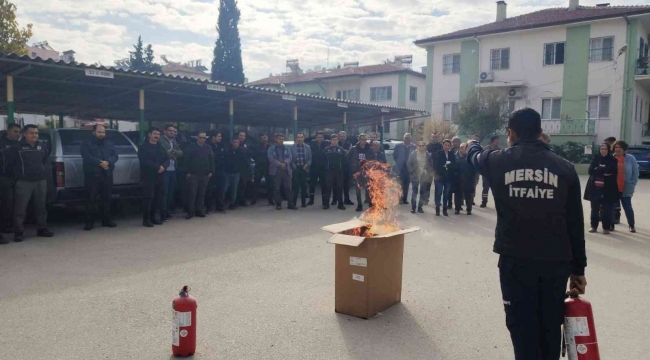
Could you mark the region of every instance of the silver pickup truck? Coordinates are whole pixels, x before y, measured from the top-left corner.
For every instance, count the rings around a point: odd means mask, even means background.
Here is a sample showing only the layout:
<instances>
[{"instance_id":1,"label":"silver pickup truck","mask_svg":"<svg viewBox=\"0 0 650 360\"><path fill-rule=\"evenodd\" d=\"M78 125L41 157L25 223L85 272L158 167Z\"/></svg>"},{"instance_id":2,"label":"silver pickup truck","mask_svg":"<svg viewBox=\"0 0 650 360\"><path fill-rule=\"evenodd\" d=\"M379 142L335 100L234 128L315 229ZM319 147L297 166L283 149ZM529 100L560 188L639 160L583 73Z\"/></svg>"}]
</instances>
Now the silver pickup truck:
<instances>
[{"instance_id":1,"label":"silver pickup truck","mask_svg":"<svg viewBox=\"0 0 650 360\"><path fill-rule=\"evenodd\" d=\"M90 130L74 129L51 129L53 130L42 131L39 135L40 140L48 144L51 154L51 161L53 176L53 193L51 197L53 204L65 205L85 201L83 162L80 153L80 148L83 141L91 138L92 134ZM136 145L123 134L114 130L107 130L106 138L114 143L119 159L115 165L113 176L113 199L128 199L141 197L140 172Z\"/></svg>"}]
</instances>

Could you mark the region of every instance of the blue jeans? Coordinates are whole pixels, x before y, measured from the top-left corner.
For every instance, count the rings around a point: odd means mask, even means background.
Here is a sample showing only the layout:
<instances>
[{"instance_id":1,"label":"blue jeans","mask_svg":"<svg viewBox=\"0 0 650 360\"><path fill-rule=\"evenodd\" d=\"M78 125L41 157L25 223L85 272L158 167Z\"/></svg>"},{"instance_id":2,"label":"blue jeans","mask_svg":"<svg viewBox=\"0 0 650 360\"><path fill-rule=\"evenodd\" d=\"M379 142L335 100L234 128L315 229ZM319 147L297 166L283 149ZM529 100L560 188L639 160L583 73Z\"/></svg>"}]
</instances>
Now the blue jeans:
<instances>
[{"instance_id":1,"label":"blue jeans","mask_svg":"<svg viewBox=\"0 0 650 360\"><path fill-rule=\"evenodd\" d=\"M635 228L635 220L634 211L632 207L631 197L621 197L621 203L625 213L629 227Z\"/></svg>"},{"instance_id":2,"label":"blue jeans","mask_svg":"<svg viewBox=\"0 0 650 360\"><path fill-rule=\"evenodd\" d=\"M163 173L162 186L162 193L161 208L161 212L165 214L169 212L170 209L173 210L175 206L175 191L177 180L177 171L166 171Z\"/></svg>"},{"instance_id":3,"label":"blue jeans","mask_svg":"<svg viewBox=\"0 0 650 360\"><path fill-rule=\"evenodd\" d=\"M440 208L442 203L443 204L447 205L450 197L450 193L452 184L451 181L435 181L435 202L436 208Z\"/></svg>"},{"instance_id":4,"label":"blue jeans","mask_svg":"<svg viewBox=\"0 0 650 360\"><path fill-rule=\"evenodd\" d=\"M223 185L221 189L221 199L224 200L226 193L230 193L231 202L231 206L237 204L237 194L238 186L240 178L240 174L236 173L232 174L226 173L224 177Z\"/></svg>"}]
</instances>

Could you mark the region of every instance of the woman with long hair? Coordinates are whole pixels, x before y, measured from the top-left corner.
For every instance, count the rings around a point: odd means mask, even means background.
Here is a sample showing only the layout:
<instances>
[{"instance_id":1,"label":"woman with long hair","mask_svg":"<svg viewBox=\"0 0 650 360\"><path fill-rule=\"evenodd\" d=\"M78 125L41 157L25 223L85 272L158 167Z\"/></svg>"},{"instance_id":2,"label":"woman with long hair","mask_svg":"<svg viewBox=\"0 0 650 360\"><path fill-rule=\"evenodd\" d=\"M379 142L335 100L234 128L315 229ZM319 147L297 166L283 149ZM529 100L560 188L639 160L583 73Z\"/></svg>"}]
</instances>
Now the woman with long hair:
<instances>
[{"instance_id":1,"label":"woman with long hair","mask_svg":"<svg viewBox=\"0 0 650 360\"><path fill-rule=\"evenodd\" d=\"M614 157L616 158L618 166L617 186L621 196L620 201L625 212L630 232L635 233L635 222L634 213L631 200L639 177L639 171L638 164L634 156L626 153L629 146L625 141L617 141L614 146Z\"/></svg>"},{"instance_id":2,"label":"woman with long hair","mask_svg":"<svg viewBox=\"0 0 650 360\"><path fill-rule=\"evenodd\" d=\"M593 233L597 232L598 225L600 221L601 208L602 206L602 216L603 234L609 234L613 221L613 207L619 200L619 193L617 183L617 177L618 169L616 159L613 157L607 144L602 144L599 149L599 153L593 158L589 168L589 173L590 177L584 195L584 199L591 201L591 228L588 232Z\"/></svg>"}]
</instances>

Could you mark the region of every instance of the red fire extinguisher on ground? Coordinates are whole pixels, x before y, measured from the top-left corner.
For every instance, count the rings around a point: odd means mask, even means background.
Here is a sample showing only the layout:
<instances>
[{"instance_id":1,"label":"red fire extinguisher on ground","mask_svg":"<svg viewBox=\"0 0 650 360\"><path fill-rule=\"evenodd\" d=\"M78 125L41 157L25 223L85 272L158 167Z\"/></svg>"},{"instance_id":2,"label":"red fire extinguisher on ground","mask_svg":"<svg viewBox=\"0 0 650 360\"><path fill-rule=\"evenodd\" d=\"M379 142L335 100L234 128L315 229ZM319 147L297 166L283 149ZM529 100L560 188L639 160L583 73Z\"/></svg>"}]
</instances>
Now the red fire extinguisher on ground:
<instances>
[{"instance_id":1,"label":"red fire extinguisher on ground","mask_svg":"<svg viewBox=\"0 0 650 360\"><path fill-rule=\"evenodd\" d=\"M574 293L567 293L568 297L565 301L564 345L563 350L563 358L567 351L569 360L600 360L599 352L592 308L591 303Z\"/></svg>"},{"instance_id":2,"label":"red fire extinguisher on ground","mask_svg":"<svg viewBox=\"0 0 650 360\"><path fill-rule=\"evenodd\" d=\"M188 294L189 291L188 286L184 286L180 292L178 297L174 299L172 303L173 313L172 340L172 351L174 356L189 356L195 354L196 344L196 314L197 304L196 299Z\"/></svg>"}]
</instances>

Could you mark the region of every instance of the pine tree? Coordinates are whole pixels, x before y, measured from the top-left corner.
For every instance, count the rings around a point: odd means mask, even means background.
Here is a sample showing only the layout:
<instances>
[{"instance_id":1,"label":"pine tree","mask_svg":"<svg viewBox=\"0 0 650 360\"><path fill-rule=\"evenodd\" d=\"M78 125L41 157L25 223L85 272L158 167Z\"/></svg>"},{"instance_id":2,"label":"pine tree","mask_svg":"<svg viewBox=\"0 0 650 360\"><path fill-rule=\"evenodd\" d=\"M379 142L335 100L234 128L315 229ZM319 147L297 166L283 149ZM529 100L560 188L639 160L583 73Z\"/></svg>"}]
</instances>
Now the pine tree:
<instances>
[{"instance_id":1,"label":"pine tree","mask_svg":"<svg viewBox=\"0 0 650 360\"><path fill-rule=\"evenodd\" d=\"M141 36L139 36L137 44L133 46L135 51L130 52L130 69L140 71L147 71L144 56L143 49L143 45L142 41Z\"/></svg>"},{"instance_id":2,"label":"pine tree","mask_svg":"<svg viewBox=\"0 0 650 360\"><path fill-rule=\"evenodd\" d=\"M244 83L245 79L242 62L241 51L241 42L239 36L238 25L240 18L240 12L237 7L237 0L220 0L220 9L217 27L217 31L219 36L215 44L214 57L212 64L212 80L216 80L233 83Z\"/></svg>"},{"instance_id":3,"label":"pine tree","mask_svg":"<svg viewBox=\"0 0 650 360\"><path fill-rule=\"evenodd\" d=\"M149 44L146 49L146 57L144 60L146 70L152 72L162 72L162 66L154 62L155 56L154 57L154 52L151 44Z\"/></svg>"},{"instance_id":4,"label":"pine tree","mask_svg":"<svg viewBox=\"0 0 650 360\"><path fill-rule=\"evenodd\" d=\"M12 3L6 0L0 0L0 51L7 53L15 53L19 55L27 55L27 43L32 35L32 24L28 24L26 28L19 29L15 14L16 10L16 6Z\"/></svg>"}]
</instances>

